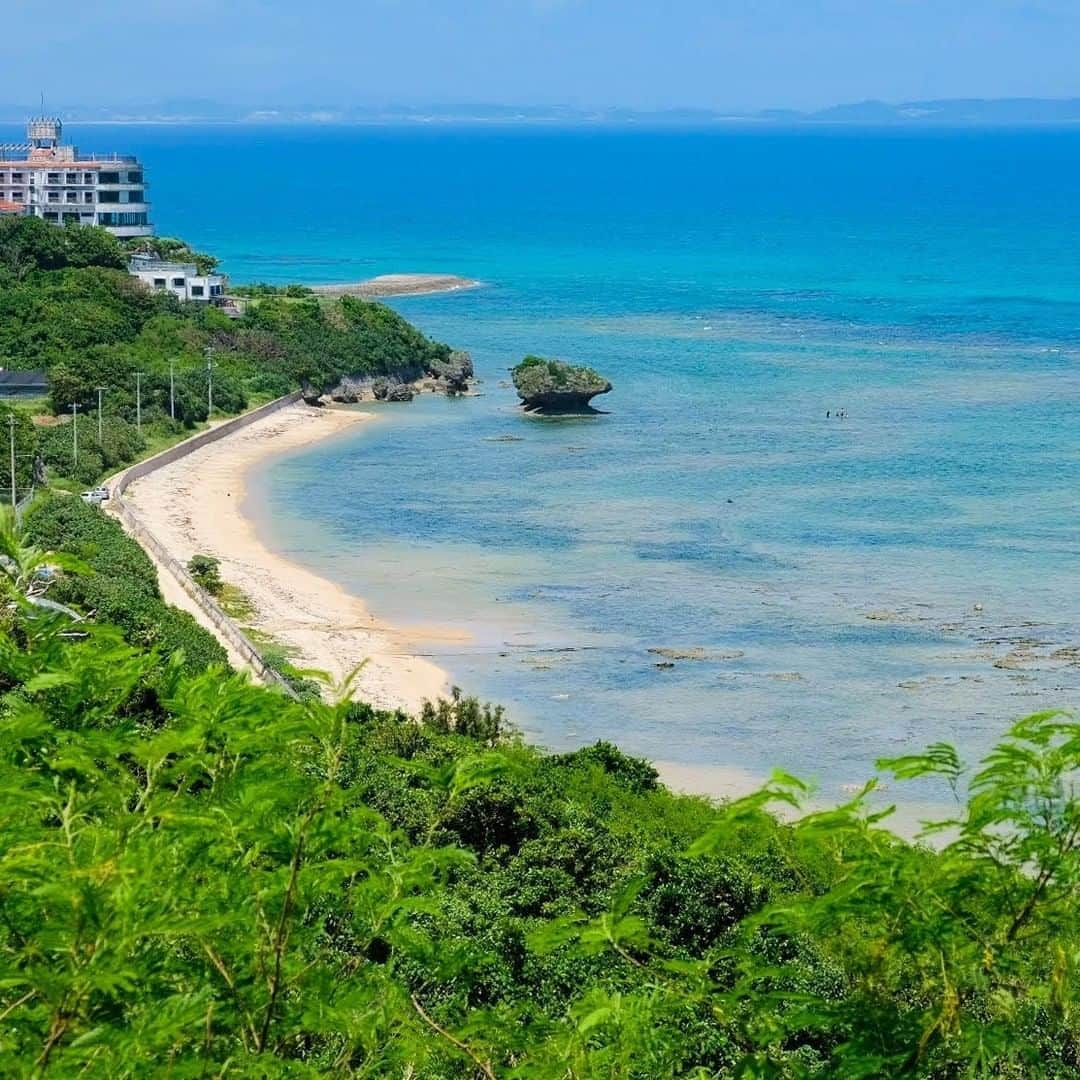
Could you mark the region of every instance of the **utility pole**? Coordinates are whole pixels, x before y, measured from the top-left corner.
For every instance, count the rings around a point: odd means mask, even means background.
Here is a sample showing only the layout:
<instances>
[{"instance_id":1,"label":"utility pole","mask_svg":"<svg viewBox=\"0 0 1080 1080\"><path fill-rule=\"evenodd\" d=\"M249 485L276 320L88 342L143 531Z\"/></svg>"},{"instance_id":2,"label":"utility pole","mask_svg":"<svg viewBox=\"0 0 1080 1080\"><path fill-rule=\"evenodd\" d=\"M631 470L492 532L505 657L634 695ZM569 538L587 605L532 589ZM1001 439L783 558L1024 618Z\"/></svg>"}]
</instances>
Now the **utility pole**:
<instances>
[{"instance_id":1,"label":"utility pole","mask_svg":"<svg viewBox=\"0 0 1080 1080\"><path fill-rule=\"evenodd\" d=\"M205 353L207 361L208 381L208 423L212 416L213 404L213 350L212 346L206 346Z\"/></svg>"},{"instance_id":2,"label":"utility pole","mask_svg":"<svg viewBox=\"0 0 1080 1080\"><path fill-rule=\"evenodd\" d=\"M96 389L98 396L98 437L99 447L103 446L103 414L102 395L107 388L99 386Z\"/></svg>"},{"instance_id":3,"label":"utility pole","mask_svg":"<svg viewBox=\"0 0 1080 1080\"><path fill-rule=\"evenodd\" d=\"M145 373L141 372L136 372L136 396L137 418L137 431L141 436L141 379Z\"/></svg>"},{"instance_id":4,"label":"utility pole","mask_svg":"<svg viewBox=\"0 0 1080 1080\"><path fill-rule=\"evenodd\" d=\"M10 444L11 492L11 498L13 508L17 505L16 481L15 422L15 418L12 414L9 418Z\"/></svg>"},{"instance_id":5,"label":"utility pole","mask_svg":"<svg viewBox=\"0 0 1080 1080\"><path fill-rule=\"evenodd\" d=\"M77 419L79 406L78 402L73 402L70 407L73 414L73 461L76 468L78 463L78 438Z\"/></svg>"},{"instance_id":6,"label":"utility pole","mask_svg":"<svg viewBox=\"0 0 1080 1080\"><path fill-rule=\"evenodd\" d=\"M174 377L175 371L175 360L170 358L169 363L170 393L170 417L175 422L175 381Z\"/></svg>"}]
</instances>

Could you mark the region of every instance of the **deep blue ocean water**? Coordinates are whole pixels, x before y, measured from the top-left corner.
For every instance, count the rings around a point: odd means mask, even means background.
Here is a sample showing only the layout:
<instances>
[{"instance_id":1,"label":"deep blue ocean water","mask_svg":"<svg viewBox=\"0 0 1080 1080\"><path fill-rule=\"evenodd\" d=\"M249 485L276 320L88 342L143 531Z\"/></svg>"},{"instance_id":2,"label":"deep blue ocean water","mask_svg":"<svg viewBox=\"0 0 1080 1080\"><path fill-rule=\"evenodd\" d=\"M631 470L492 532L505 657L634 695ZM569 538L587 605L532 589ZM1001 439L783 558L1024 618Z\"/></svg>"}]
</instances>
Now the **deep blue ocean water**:
<instances>
[{"instance_id":1,"label":"deep blue ocean water","mask_svg":"<svg viewBox=\"0 0 1080 1080\"><path fill-rule=\"evenodd\" d=\"M762 771L776 764L819 779L826 794L870 774L874 758L946 738L977 754L1017 715L1080 698L1080 518L1080 132L539 132L127 127L75 131L85 149L135 150L145 158L158 228L215 251L236 280L344 282L391 271L451 272L484 280L478 291L393 301L429 334L473 352L484 396L382 407L384 421L272 464L257 477L250 502L278 549L349 584L380 615L401 623L463 626L475 635L469 648L433 651L463 687L503 701L530 736L558 749L605 737L660 760ZM615 383L599 417L552 422L520 414L505 369L529 351L590 363ZM649 648L704 649L707 659L664 662Z\"/></svg>"}]
</instances>

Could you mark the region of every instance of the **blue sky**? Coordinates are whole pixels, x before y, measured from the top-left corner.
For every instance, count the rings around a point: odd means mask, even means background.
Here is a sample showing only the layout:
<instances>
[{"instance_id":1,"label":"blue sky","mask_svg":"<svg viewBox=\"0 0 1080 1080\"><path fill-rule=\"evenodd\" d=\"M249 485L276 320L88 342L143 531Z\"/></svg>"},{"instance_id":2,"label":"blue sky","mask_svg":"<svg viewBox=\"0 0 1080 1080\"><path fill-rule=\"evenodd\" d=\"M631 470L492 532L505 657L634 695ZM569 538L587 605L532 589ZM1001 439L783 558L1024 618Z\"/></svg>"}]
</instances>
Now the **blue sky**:
<instances>
[{"instance_id":1,"label":"blue sky","mask_svg":"<svg viewBox=\"0 0 1080 1080\"><path fill-rule=\"evenodd\" d=\"M0 56L4 85L0 99L16 103L36 100L39 88L55 101L112 104L168 98L207 98L241 104L501 103L753 109L768 107L810 108L870 98L893 100L943 97L1080 96L1080 0L288 0L50 0L18 0L5 8Z\"/></svg>"}]
</instances>

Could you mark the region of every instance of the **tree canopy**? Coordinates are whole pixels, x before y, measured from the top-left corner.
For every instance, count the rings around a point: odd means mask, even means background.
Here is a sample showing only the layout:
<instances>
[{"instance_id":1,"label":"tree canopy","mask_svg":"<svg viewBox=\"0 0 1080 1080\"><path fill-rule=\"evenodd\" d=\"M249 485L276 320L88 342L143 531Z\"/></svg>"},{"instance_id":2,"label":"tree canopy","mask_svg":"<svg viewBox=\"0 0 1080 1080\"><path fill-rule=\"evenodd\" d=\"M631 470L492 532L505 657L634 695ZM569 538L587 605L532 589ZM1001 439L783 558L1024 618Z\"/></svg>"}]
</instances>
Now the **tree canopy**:
<instances>
[{"instance_id":1,"label":"tree canopy","mask_svg":"<svg viewBox=\"0 0 1080 1080\"><path fill-rule=\"evenodd\" d=\"M950 747L880 763L894 778L931 777L958 796L957 812L934 825L943 839L937 850L897 839L862 795L835 810L802 811L803 785L781 775L755 796L722 806L666 792L650 766L605 743L553 757L522 744L499 711L460 694L412 718L351 702L295 701L254 686L209 658L191 666L184 648L108 626L95 576L144 573L89 523L98 510L57 499L34 525L34 548L0 528L12 568L0 640L0 1070L4 1075L554 1077L1074 1077L1080 1067L1076 980L1080 725L1068 715L1043 714L1023 720L969 778ZM24 592L57 540L87 555L56 580L69 604L103 613L82 622L30 605ZM794 819L785 823L770 812L779 801Z\"/></svg>"},{"instance_id":2,"label":"tree canopy","mask_svg":"<svg viewBox=\"0 0 1080 1080\"><path fill-rule=\"evenodd\" d=\"M306 289L284 290L250 300L244 316L230 319L214 306L180 302L168 291L152 291L125 270L129 250L198 262L204 271L213 260L176 239L150 237L122 244L103 229L74 225L57 227L32 217L0 218L0 368L46 370L50 387L48 405L55 414L67 416L74 404L85 414L97 408L99 387L104 389L103 408L119 422L134 425L141 413L145 433L157 438L170 438L208 419L208 362L213 363L214 409L223 415L242 411L251 400L279 396L301 387L332 388L345 376L390 375L400 379L418 379L432 363L448 359L450 348L429 339L389 307L360 299L319 300ZM79 464L64 450L70 439L57 435L42 438L49 466L75 480L88 483L119 461L108 450L85 439Z\"/></svg>"}]
</instances>

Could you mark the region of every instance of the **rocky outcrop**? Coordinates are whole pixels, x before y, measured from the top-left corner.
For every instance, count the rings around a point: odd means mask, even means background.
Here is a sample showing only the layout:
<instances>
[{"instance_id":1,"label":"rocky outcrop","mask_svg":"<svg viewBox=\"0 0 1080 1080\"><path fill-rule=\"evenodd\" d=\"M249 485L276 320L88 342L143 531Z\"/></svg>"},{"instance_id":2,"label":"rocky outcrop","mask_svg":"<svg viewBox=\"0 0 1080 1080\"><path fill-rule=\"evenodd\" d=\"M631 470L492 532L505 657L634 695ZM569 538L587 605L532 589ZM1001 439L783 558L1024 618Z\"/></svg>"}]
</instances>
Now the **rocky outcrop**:
<instances>
[{"instance_id":1,"label":"rocky outcrop","mask_svg":"<svg viewBox=\"0 0 1080 1080\"><path fill-rule=\"evenodd\" d=\"M360 390L353 383L343 380L331 390L329 395L332 401L342 404L355 404L364 399Z\"/></svg>"},{"instance_id":2,"label":"rocky outcrop","mask_svg":"<svg viewBox=\"0 0 1080 1080\"><path fill-rule=\"evenodd\" d=\"M584 414L596 412L589 404L593 398L612 389L612 384L590 368L529 355L511 371L513 383L525 410L548 414Z\"/></svg>"},{"instance_id":3,"label":"rocky outcrop","mask_svg":"<svg viewBox=\"0 0 1080 1080\"><path fill-rule=\"evenodd\" d=\"M377 378L372 385L372 390L375 400L393 402L412 401L415 391L411 385L385 378Z\"/></svg>"},{"instance_id":4,"label":"rocky outcrop","mask_svg":"<svg viewBox=\"0 0 1080 1080\"><path fill-rule=\"evenodd\" d=\"M363 375L342 377L328 392L329 398L336 403L351 404L366 401L409 401L416 393L427 392L443 393L452 396L468 393L474 376L474 370L471 358L467 352L454 351L444 360L434 360L423 366L409 367L377 376Z\"/></svg>"},{"instance_id":5,"label":"rocky outcrop","mask_svg":"<svg viewBox=\"0 0 1080 1080\"><path fill-rule=\"evenodd\" d=\"M429 365L429 374L436 388L452 396L467 393L474 375L473 363L469 354L463 351L453 351L445 361L436 361Z\"/></svg>"}]
</instances>

